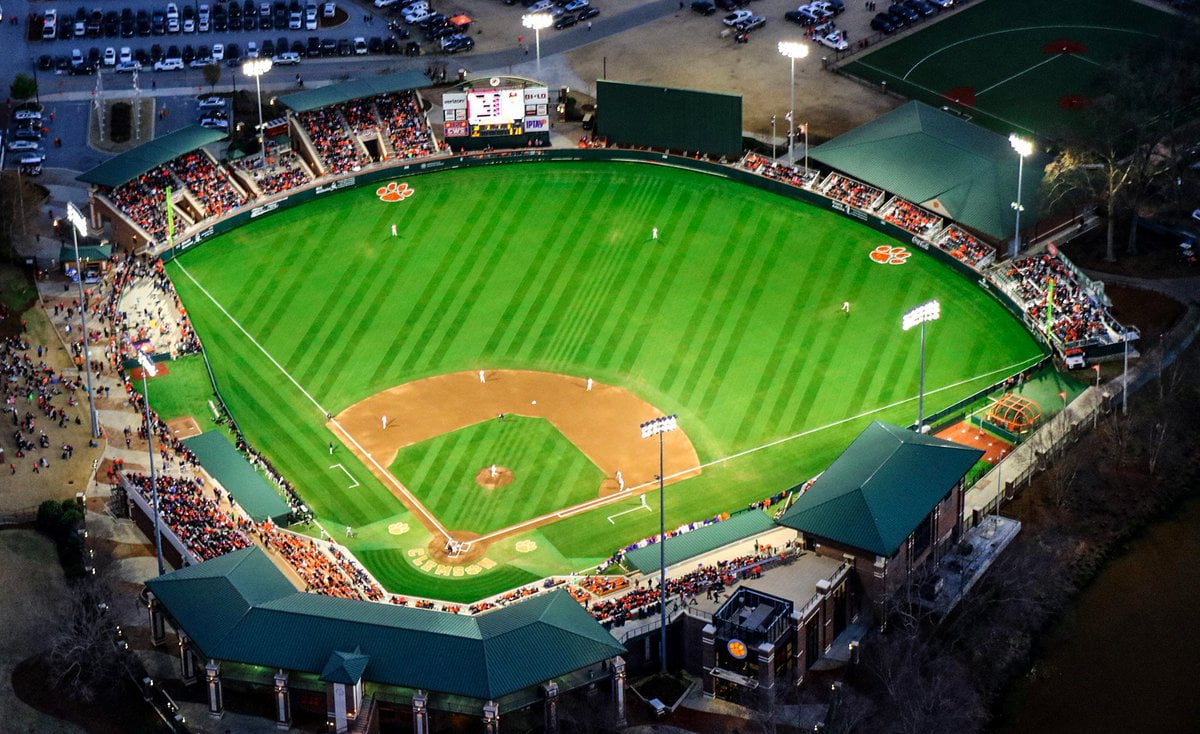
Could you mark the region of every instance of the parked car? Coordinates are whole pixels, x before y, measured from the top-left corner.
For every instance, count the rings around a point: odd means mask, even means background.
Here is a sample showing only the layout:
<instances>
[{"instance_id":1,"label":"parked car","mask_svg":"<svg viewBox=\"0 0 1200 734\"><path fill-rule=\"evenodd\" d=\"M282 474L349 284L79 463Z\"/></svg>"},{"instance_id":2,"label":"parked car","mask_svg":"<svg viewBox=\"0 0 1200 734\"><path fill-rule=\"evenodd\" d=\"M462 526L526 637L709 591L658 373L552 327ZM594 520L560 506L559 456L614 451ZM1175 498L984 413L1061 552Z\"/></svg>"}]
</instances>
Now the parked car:
<instances>
[{"instance_id":1,"label":"parked car","mask_svg":"<svg viewBox=\"0 0 1200 734\"><path fill-rule=\"evenodd\" d=\"M738 26L738 24L746 21L754 15L750 10L740 9L732 12L725 16L722 20L723 24L730 27Z\"/></svg>"},{"instance_id":2,"label":"parked car","mask_svg":"<svg viewBox=\"0 0 1200 734\"><path fill-rule=\"evenodd\" d=\"M569 12L573 12L581 10L589 6L589 0L569 0L563 7L564 11Z\"/></svg>"},{"instance_id":3,"label":"parked car","mask_svg":"<svg viewBox=\"0 0 1200 734\"><path fill-rule=\"evenodd\" d=\"M204 117L199 122L200 126L207 129L213 129L228 130L229 126L229 121L227 118L219 117Z\"/></svg>"},{"instance_id":4,"label":"parked car","mask_svg":"<svg viewBox=\"0 0 1200 734\"><path fill-rule=\"evenodd\" d=\"M333 19L336 15L336 2L325 2L322 8L322 17L325 19Z\"/></svg>"},{"instance_id":5,"label":"parked car","mask_svg":"<svg viewBox=\"0 0 1200 734\"><path fill-rule=\"evenodd\" d=\"M104 66L114 66L117 60L116 51L113 47L108 47L104 50L102 62Z\"/></svg>"},{"instance_id":6,"label":"parked car","mask_svg":"<svg viewBox=\"0 0 1200 734\"><path fill-rule=\"evenodd\" d=\"M457 35L443 39L440 43L441 50L445 53L452 54L470 50L474 47L475 43L473 39L465 35ZM412 43L408 44L411 48Z\"/></svg>"},{"instance_id":7,"label":"parked car","mask_svg":"<svg viewBox=\"0 0 1200 734\"><path fill-rule=\"evenodd\" d=\"M211 57L214 62L220 62L224 60L225 48L223 43L214 43L211 52Z\"/></svg>"},{"instance_id":8,"label":"parked car","mask_svg":"<svg viewBox=\"0 0 1200 734\"><path fill-rule=\"evenodd\" d=\"M843 51L848 50L849 46L847 41L845 32L839 30L816 38L820 44L832 49L839 51Z\"/></svg>"},{"instance_id":9,"label":"parked car","mask_svg":"<svg viewBox=\"0 0 1200 734\"><path fill-rule=\"evenodd\" d=\"M301 60L300 54L295 52L289 51L277 54L272 59L274 64L282 66L299 64Z\"/></svg>"},{"instance_id":10,"label":"parked car","mask_svg":"<svg viewBox=\"0 0 1200 734\"><path fill-rule=\"evenodd\" d=\"M156 62L155 61L153 68L155 72L164 71L174 71L184 69L184 64L181 58L165 58Z\"/></svg>"},{"instance_id":11,"label":"parked car","mask_svg":"<svg viewBox=\"0 0 1200 734\"><path fill-rule=\"evenodd\" d=\"M40 146L37 142L28 140L10 140L6 147L9 152L35 152L40 150Z\"/></svg>"},{"instance_id":12,"label":"parked car","mask_svg":"<svg viewBox=\"0 0 1200 734\"><path fill-rule=\"evenodd\" d=\"M578 17L581 22L597 16L600 14L600 9L593 6L589 6L579 13Z\"/></svg>"},{"instance_id":13,"label":"parked car","mask_svg":"<svg viewBox=\"0 0 1200 734\"><path fill-rule=\"evenodd\" d=\"M737 29L747 33L762 27L765 25L766 21L765 17L761 15L753 15L748 19L736 25Z\"/></svg>"},{"instance_id":14,"label":"parked car","mask_svg":"<svg viewBox=\"0 0 1200 734\"><path fill-rule=\"evenodd\" d=\"M571 27L578 23L578 18L573 14L565 13L556 19L553 25L557 29L563 29Z\"/></svg>"},{"instance_id":15,"label":"parked car","mask_svg":"<svg viewBox=\"0 0 1200 734\"><path fill-rule=\"evenodd\" d=\"M199 99L197 102L197 108L203 110L220 109L224 109L227 103L226 98L214 96L209 96Z\"/></svg>"},{"instance_id":16,"label":"parked car","mask_svg":"<svg viewBox=\"0 0 1200 734\"><path fill-rule=\"evenodd\" d=\"M890 16L884 13L877 13L872 19L870 23L871 29L887 34L893 33L896 29L895 25L891 22Z\"/></svg>"}]
</instances>

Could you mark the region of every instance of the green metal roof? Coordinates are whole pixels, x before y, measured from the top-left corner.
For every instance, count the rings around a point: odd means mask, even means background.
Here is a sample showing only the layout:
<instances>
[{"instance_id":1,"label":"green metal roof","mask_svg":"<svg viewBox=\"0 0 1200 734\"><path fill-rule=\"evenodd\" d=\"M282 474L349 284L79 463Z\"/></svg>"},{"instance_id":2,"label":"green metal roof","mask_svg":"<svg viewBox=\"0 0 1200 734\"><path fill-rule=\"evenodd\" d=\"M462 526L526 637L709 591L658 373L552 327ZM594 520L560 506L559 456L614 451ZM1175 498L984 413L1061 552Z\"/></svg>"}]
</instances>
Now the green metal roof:
<instances>
[{"instance_id":1,"label":"green metal roof","mask_svg":"<svg viewBox=\"0 0 1200 734\"><path fill-rule=\"evenodd\" d=\"M666 542L665 553L667 567L748 537L765 532L774 527L774 522L764 511L752 510L696 530L669 538ZM645 573L657 571L660 567L660 550L658 544L652 544L626 553L626 560L638 570Z\"/></svg>"},{"instance_id":2,"label":"green metal roof","mask_svg":"<svg viewBox=\"0 0 1200 734\"><path fill-rule=\"evenodd\" d=\"M84 262L106 260L111 257L112 248L112 244L95 244L83 245L81 244L78 249L79 259ZM60 248L59 257L59 262L74 262L76 257L73 245L64 245Z\"/></svg>"},{"instance_id":3,"label":"green metal roof","mask_svg":"<svg viewBox=\"0 0 1200 734\"><path fill-rule=\"evenodd\" d=\"M362 678L378 683L436 691L482 699L497 698L624 653L624 648L563 590L556 590L478 617L296 592L261 549L254 546L147 581L149 588L207 657L331 676L353 676L360 663Z\"/></svg>"},{"instance_id":4,"label":"green metal roof","mask_svg":"<svg viewBox=\"0 0 1200 734\"><path fill-rule=\"evenodd\" d=\"M354 685L362 678L370 659L367 655L362 654L360 648L356 647L353 652L346 652L336 651L330 655L325 667L319 676L321 680L349 685Z\"/></svg>"},{"instance_id":5,"label":"green metal roof","mask_svg":"<svg viewBox=\"0 0 1200 734\"><path fill-rule=\"evenodd\" d=\"M78 176L76 180L99 185L116 187L134 179L150 170L183 154L225 138L227 133L192 125L160 137L114 157Z\"/></svg>"},{"instance_id":6,"label":"green metal roof","mask_svg":"<svg viewBox=\"0 0 1200 734\"><path fill-rule=\"evenodd\" d=\"M882 556L891 557L919 524L983 455L980 450L876 421L862 432L780 519L779 524Z\"/></svg>"},{"instance_id":7,"label":"green metal roof","mask_svg":"<svg viewBox=\"0 0 1200 734\"><path fill-rule=\"evenodd\" d=\"M279 101L293 111L303 112L357 99L404 90L425 88L431 86L431 82L424 74L413 71L406 71L383 75L365 77L341 83L319 87L281 97Z\"/></svg>"},{"instance_id":8,"label":"green metal roof","mask_svg":"<svg viewBox=\"0 0 1200 734\"><path fill-rule=\"evenodd\" d=\"M278 524L282 523L291 512L290 507L236 449L226 436L218 430L212 430L183 441L184 445L194 452L202 467L221 484L247 513L256 521L260 522L269 518Z\"/></svg>"},{"instance_id":9,"label":"green metal roof","mask_svg":"<svg viewBox=\"0 0 1200 734\"><path fill-rule=\"evenodd\" d=\"M1018 160L1006 137L984 129L957 116L915 100L811 150L811 157L826 165L891 192L980 232L1000 240L1012 237L1015 221L1011 204L1016 196ZM1024 164L1021 196L1026 224L1037 222L1040 202L1039 189L1047 157L1035 153Z\"/></svg>"}]
</instances>

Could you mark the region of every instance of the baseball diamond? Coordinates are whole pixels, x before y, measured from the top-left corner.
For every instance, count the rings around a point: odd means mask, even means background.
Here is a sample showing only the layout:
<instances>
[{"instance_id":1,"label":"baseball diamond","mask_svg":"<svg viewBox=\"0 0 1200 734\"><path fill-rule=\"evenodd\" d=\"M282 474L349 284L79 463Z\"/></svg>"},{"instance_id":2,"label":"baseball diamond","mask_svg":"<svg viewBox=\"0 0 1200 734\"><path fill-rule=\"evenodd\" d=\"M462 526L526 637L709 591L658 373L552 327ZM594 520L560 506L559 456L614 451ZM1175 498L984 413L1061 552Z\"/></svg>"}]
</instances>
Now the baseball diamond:
<instances>
[{"instance_id":1,"label":"baseball diamond","mask_svg":"<svg viewBox=\"0 0 1200 734\"><path fill-rule=\"evenodd\" d=\"M355 529L344 543L388 591L466 602L553 574L591 569L619 546L656 533L657 512L622 512L657 502L657 442L638 438L638 422L659 414L677 413L681 430L666 439L668 527L739 509L818 473L873 418L911 424L916 415L918 352L915 337L899 328L902 311L932 297L951 305L929 332L926 379L926 411L951 404L1041 359L1039 345L994 297L915 248L898 264L880 268L869 253L893 240L841 215L715 176L643 163L557 163L450 170L405 179L414 195L400 202L382 201L371 185L267 216L189 251L167 266L207 351L220 392L245 435L291 480L322 525ZM408 554L438 549L449 537L473 541L471 574L434 576ZM512 472L512 485L484 489L478 480L494 463ZM491 433L502 413L512 418L514 431ZM615 488L618 469L628 491Z\"/></svg>"}]
</instances>

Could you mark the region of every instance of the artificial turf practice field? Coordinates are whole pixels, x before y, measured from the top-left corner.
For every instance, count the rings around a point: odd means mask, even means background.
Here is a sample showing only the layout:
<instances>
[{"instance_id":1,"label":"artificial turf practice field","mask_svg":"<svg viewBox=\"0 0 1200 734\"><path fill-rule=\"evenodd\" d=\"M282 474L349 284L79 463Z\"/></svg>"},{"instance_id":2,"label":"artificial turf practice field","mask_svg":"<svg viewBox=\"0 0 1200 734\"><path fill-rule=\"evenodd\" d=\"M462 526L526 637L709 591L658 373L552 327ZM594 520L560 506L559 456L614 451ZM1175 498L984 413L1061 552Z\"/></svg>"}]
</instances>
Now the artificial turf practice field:
<instances>
[{"instance_id":1,"label":"artificial turf practice field","mask_svg":"<svg viewBox=\"0 0 1200 734\"><path fill-rule=\"evenodd\" d=\"M1131 0L990 0L975 4L946 19L903 32L902 37L877 50L859 56L842 68L846 73L878 83L886 81L889 89L938 107L946 105L971 117L973 122L1005 134L1012 132L1048 137L1070 129L1089 101L1103 92L1098 79L1099 66L1132 46L1155 45L1171 26L1171 16Z\"/></svg>"},{"instance_id":2,"label":"artificial turf practice field","mask_svg":"<svg viewBox=\"0 0 1200 734\"><path fill-rule=\"evenodd\" d=\"M735 510L819 473L874 418L907 425L915 420L920 337L900 329L902 311L932 297L943 303L943 317L929 328L925 407L930 413L1040 359L1040 349L1017 321L985 292L919 250L902 265L879 265L867 255L887 237L839 215L717 177L651 165L552 163L491 166L408 177L414 196L397 203L380 202L373 187L347 191L266 217L198 247L167 267L209 355L222 394L247 437L293 484L330 532L351 524L357 537L343 541L388 590L453 601L472 600L552 574L588 569L624 544L657 532L657 516L633 497L495 542L474 572L447 578L415 566L434 536L326 427L326 417L393 386L438 374L477 369L535 370L577 376L625 389L679 420L705 467L702 474L667 487L668 526ZM594 494L597 471L532 418L505 425L484 425L402 449L392 471L444 523L457 515L490 527L578 501L578 476ZM536 507L493 506L474 479L486 458L514 468L518 481L539 482L537 493L511 492L501 497ZM191 381L193 412L203 425L209 407ZM150 396L170 393L171 377L195 371L181 365ZM393 421L421 420L419 415L395 415ZM657 446L646 440L645 451L656 459ZM637 423L609 430L638 432Z\"/></svg>"}]
</instances>

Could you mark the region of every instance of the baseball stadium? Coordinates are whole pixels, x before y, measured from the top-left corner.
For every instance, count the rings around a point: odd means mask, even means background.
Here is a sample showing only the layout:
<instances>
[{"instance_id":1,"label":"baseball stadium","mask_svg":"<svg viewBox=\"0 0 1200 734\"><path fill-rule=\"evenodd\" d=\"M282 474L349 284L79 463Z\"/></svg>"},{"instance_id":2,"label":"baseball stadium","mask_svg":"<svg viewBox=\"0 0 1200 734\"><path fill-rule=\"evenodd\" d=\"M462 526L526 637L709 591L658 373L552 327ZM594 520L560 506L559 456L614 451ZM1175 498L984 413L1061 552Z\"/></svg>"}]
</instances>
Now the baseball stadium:
<instances>
[{"instance_id":1,"label":"baseball stadium","mask_svg":"<svg viewBox=\"0 0 1200 734\"><path fill-rule=\"evenodd\" d=\"M164 475L136 471L108 468L129 513L177 570L146 582L152 641L162 643L168 621L179 636L181 679L206 678L210 713L223 713L222 682L273 687L279 725L291 723L291 691L343 732L378 701L427 732L429 710L498 718L545 703L545 731L557 730L557 695L610 680L613 721L625 723L625 664L643 671L687 649L709 695L737 700L787 677L797 680L855 630L872 599L939 561L980 526L981 499L966 490L1081 389L1050 364L1071 353L1107 359L1138 336L1112 318L1103 290L1056 251L999 261L1019 227L1011 220L1010 186L1037 229L1039 167L1016 159L1005 137L916 101L785 162L742 151L740 99L707 92L608 82L598 84L599 125L575 147L548 146L551 89L519 76L465 80L442 95L440 136L420 77L403 72L285 95L267 155L228 161L211 152L221 133L189 127L109 160L79 178L91 186L90 219L132 253L105 260L116 285L110 298L130 405L145 409ZM421 661L446 649L471 674L453 675ZM765 570L777 581L720 593ZM666 108L697 122L685 128L664 122Z\"/></svg>"}]
</instances>

